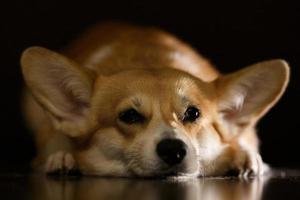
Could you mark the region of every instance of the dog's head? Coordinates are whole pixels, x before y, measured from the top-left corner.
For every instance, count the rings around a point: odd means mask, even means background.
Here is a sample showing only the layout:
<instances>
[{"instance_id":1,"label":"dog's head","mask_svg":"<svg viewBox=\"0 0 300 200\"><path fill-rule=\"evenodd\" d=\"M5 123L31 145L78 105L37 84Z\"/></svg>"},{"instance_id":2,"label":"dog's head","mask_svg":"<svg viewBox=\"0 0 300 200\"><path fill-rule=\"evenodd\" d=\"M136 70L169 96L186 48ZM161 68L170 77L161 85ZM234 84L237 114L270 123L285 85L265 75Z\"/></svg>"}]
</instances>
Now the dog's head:
<instances>
[{"instance_id":1,"label":"dog's head","mask_svg":"<svg viewBox=\"0 0 300 200\"><path fill-rule=\"evenodd\" d=\"M147 70L127 70L108 76L100 75L86 68L80 67L74 62L59 54L43 48L33 47L24 52L21 61L25 81L34 97L49 115L56 128L74 140L76 158L83 173L104 175L123 176L135 175L140 176L156 176L173 174L200 175L221 173L230 159L230 145L235 138L247 131L252 131L255 124L279 99L286 87L288 79L289 71L286 63L281 60L273 60L257 64L228 75L222 76L211 82L204 82L189 74L174 69L162 68Z\"/></svg>"}]
</instances>

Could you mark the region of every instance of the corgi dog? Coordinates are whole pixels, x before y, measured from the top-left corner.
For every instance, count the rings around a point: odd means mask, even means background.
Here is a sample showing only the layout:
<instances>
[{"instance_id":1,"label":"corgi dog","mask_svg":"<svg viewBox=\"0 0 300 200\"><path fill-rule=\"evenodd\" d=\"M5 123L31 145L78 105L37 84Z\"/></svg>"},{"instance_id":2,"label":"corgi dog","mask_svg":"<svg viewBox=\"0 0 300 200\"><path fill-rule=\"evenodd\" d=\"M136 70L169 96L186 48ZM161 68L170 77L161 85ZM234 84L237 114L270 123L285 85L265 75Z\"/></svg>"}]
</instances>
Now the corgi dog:
<instances>
[{"instance_id":1,"label":"corgi dog","mask_svg":"<svg viewBox=\"0 0 300 200\"><path fill-rule=\"evenodd\" d=\"M113 23L95 25L60 53L41 47L30 47L24 51L21 57L21 68L27 86L22 101L25 119L29 127L33 131L38 153L33 163L34 169L48 173L58 171L66 173L76 169L85 175L92 175L122 177L174 177L221 176L232 170L237 171L239 176L245 177L262 175L268 167L263 162L258 149L259 143L255 128L257 123L281 97L287 86L289 78L289 65L283 60L279 59L266 61L251 65L236 72L223 75L207 60L199 54L191 47L170 34L155 28Z\"/></svg>"}]
</instances>

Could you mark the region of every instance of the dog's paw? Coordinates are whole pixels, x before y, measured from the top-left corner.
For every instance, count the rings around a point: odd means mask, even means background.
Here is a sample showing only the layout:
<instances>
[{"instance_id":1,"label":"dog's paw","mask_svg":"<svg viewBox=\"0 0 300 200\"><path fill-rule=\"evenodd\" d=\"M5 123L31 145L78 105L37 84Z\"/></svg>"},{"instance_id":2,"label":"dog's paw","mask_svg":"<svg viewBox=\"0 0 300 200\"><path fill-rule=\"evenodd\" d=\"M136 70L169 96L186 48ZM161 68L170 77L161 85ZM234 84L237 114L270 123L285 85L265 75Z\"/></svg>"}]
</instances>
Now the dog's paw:
<instances>
[{"instance_id":1,"label":"dog's paw","mask_svg":"<svg viewBox=\"0 0 300 200\"><path fill-rule=\"evenodd\" d=\"M248 150L244 150L244 149L237 152L234 164L235 165L234 168L238 170L238 174L240 178L247 178L257 176L261 176L269 169L268 165L264 164L263 162L260 154L254 151Z\"/></svg>"},{"instance_id":2,"label":"dog's paw","mask_svg":"<svg viewBox=\"0 0 300 200\"><path fill-rule=\"evenodd\" d=\"M67 152L61 151L59 151L54 153L49 156L46 163L45 170L47 174L57 174L55 173L62 174L68 174L68 173L76 170L76 163L74 158L73 155Z\"/></svg>"}]
</instances>

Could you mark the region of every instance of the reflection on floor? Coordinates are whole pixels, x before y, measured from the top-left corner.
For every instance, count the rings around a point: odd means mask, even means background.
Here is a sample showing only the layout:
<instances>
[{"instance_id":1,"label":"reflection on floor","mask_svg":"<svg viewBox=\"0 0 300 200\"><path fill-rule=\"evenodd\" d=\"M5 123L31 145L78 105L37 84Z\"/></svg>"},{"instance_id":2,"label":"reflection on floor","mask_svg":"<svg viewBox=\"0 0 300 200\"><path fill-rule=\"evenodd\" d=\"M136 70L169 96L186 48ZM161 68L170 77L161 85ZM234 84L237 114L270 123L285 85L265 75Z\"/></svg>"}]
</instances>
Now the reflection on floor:
<instances>
[{"instance_id":1,"label":"reflection on floor","mask_svg":"<svg viewBox=\"0 0 300 200\"><path fill-rule=\"evenodd\" d=\"M243 180L235 178L203 178L195 179L163 180L123 179L91 177L73 177L55 178L37 174L33 175L0 175L0 193L1 199L22 199L45 200L69 200L73 199L84 200L167 200L194 200L198 199L217 200L241 200L278 199L300 199L300 171L288 171L277 171L268 177L256 178L255 179Z\"/></svg>"}]
</instances>

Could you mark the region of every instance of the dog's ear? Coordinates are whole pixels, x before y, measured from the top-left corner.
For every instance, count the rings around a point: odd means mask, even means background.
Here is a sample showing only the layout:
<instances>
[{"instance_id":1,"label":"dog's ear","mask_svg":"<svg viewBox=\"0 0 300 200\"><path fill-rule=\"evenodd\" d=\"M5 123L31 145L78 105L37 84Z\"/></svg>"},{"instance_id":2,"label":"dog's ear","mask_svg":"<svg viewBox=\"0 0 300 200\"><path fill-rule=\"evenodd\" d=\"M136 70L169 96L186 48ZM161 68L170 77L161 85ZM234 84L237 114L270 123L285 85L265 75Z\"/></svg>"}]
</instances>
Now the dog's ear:
<instances>
[{"instance_id":1,"label":"dog's ear","mask_svg":"<svg viewBox=\"0 0 300 200\"><path fill-rule=\"evenodd\" d=\"M242 127L255 123L279 100L286 88L289 80L289 66L284 60L271 60L252 65L234 73L223 76L216 81L218 101L218 110L224 119Z\"/></svg>"},{"instance_id":2,"label":"dog's ear","mask_svg":"<svg viewBox=\"0 0 300 200\"><path fill-rule=\"evenodd\" d=\"M85 116L89 109L94 77L93 73L87 69L81 68L74 62L62 55L41 47L30 47L23 52L21 59L22 72L26 83L35 98L42 107L49 112L54 121L56 127L60 129L66 129L69 135L76 136L82 128L82 125L85 119Z\"/></svg>"}]
</instances>

